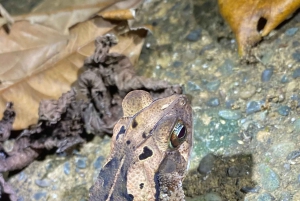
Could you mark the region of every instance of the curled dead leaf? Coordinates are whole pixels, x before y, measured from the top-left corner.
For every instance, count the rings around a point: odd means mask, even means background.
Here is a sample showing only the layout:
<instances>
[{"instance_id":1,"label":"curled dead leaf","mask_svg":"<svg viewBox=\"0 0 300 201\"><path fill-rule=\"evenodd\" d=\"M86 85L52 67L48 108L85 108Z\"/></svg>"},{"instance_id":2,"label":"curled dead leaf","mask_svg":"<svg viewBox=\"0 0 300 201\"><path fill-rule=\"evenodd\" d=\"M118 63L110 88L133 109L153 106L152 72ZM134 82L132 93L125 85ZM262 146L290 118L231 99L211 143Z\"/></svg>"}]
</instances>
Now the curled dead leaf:
<instances>
[{"instance_id":1,"label":"curled dead leaf","mask_svg":"<svg viewBox=\"0 0 300 201\"><path fill-rule=\"evenodd\" d=\"M244 56L252 46L261 40L261 37L265 36L269 33L292 14L300 7L300 0L254 0L250 1L246 0L218 0L220 11L223 17L228 23L233 31L236 37L238 44L238 51L241 56Z\"/></svg>"}]
</instances>

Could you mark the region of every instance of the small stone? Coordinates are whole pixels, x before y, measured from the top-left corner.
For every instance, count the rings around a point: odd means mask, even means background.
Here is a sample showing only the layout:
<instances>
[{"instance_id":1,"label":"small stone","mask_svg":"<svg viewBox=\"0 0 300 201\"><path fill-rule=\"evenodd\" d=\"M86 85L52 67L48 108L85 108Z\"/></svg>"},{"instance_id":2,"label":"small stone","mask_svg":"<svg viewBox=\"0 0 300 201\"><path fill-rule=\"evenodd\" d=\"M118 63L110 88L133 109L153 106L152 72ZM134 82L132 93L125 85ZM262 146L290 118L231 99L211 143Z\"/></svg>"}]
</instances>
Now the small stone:
<instances>
[{"instance_id":1,"label":"small stone","mask_svg":"<svg viewBox=\"0 0 300 201\"><path fill-rule=\"evenodd\" d=\"M207 101L207 105L213 107L219 106L220 102L218 98L211 98Z\"/></svg>"},{"instance_id":2,"label":"small stone","mask_svg":"<svg viewBox=\"0 0 300 201\"><path fill-rule=\"evenodd\" d=\"M213 154L209 154L202 158L202 160L200 162L199 167L197 169L198 172L202 174L206 174L205 175L212 171L214 165L215 157Z\"/></svg>"},{"instance_id":3,"label":"small stone","mask_svg":"<svg viewBox=\"0 0 300 201\"><path fill-rule=\"evenodd\" d=\"M273 171L268 165L264 164L260 164L258 167L258 172L260 176L260 183L264 189L271 192L277 190L280 185L280 181L279 177L276 172Z\"/></svg>"},{"instance_id":4,"label":"small stone","mask_svg":"<svg viewBox=\"0 0 300 201\"><path fill-rule=\"evenodd\" d=\"M264 193L262 194L257 197L257 201L274 201L275 199L271 194L267 193Z\"/></svg>"},{"instance_id":5,"label":"small stone","mask_svg":"<svg viewBox=\"0 0 300 201\"><path fill-rule=\"evenodd\" d=\"M300 53L297 49L292 55L293 59L298 62L300 62Z\"/></svg>"},{"instance_id":6,"label":"small stone","mask_svg":"<svg viewBox=\"0 0 300 201\"><path fill-rule=\"evenodd\" d=\"M201 35L201 29L197 29L192 31L186 36L186 38L187 40L193 42L194 42L198 41Z\"/></svg>"},{"instance_id":7,"label":"small stone","mask_svg":"<svg viewBox=\"0 0 300 201\"><path fill-rule=\"evenodd\" d=\"M292 197L293 197L291 193L287 192L282 192L280 199L280 201L292 201Z\"/></svg>"},{"instance_id":8,"label":"small stone","mask_svg":"<svg viewBox=\"0 0 300 201\"><path fill-rule=\"evenodd\" d=\"M70 163L69 162L65 162L63 166L64 172L67 176L68 175L70 174Z\"/></svg>"},{"instance_id":9,"label":"small stone","mask_svg":"<svg viewBox=\"0 0 300 201\"><path fill-rule=\"evenodd\" d=\"M103 156L99 156L95 161L93 165L95 169L98 169L102 167L102 164L104 160L104 157Z\"/></svg>"},{"instance_id":10,"label":"small stone","mask_svg":"<svg viewBox=\"0 0 300 201\"><path fill-rule=\"evenodd\" d=\"M40 187L47 187L51 185L51 181L48 179L36 179L35 182L36 185Z\"/></svg>"},{"instance_id":11,"label":"small stone","mask_svg":"<svg viewBox=\"0 0 300 201\"><path fill-rule=\"evenodd\" d=\"M219 67L219 71L223 74L221 75L227 76L231 75L233 71L234 64L232 60L228 59L226 59L223 64Z\"/></svg>"},{"instance_id":12,"label":"small stone","mask_svg":"<svg viewBox=\"0 0 300 201\"><path fill-rule=\"evenodd\" d=\"M273 74L273 68L269 68L271 69L265 69L262 74L261 77L262 82L268 82L271 78Z\"/></svg>"},{"instance_id":13,"label":"small stone","mask_svg":"<svg viewBox=\"0 0 300 201\"><path fill-rule=\"evenodd\" d=\"M230 177L234 177L232 178L238 177L242 177L248 175L248 174L250 170L248 169L250 168L245 166L239 165L241 166L230 166L227 170L227 175Z\"/></svg>"},{"instance_id":14,"label":"small stone","mask_svg":"<svg viewBox=\"0 0 300 201\"><path fill-rule=\"evenodd\" d=\"M244 186L246 187L242 187L241 190L240 188L241 192L246 193L251 193L249 192L254 193L258 193L260 188L258 187L252 187Z\"/></svg>"},{"instance_id":15,"label":"small stone","mask_svg":"<svg viewBox=\"0 0 300 201\"><path fill-rule=\"evenodd\" d=\"M19 181L25 180L27 177L27 176L24 171L23 171L19 173L18 178Z\"/></svg>"},{"instance_id":16,"label":"small stone","mask_svg":"<svg viewBox=\"0 0 300 201\"><path fill-rule=\"evenodd\" d=\"M291 167L292 166L288 163L284 163L283 167L284 167L285 170L290 171Z\"/></svg>"},{"instance_id":17,"label":"small stone","mask_svg":"<svg viewBox=\"0 0 300 201\"><path fill-rule=\"evenodd\" d=\"M283 83L283 84L288 82L289 81L287 76L285 75L283 75L281 79L281 83Z\"/></svg>"},{"instance_id":18,"label":"small stone","mask_svg":"<svg viewBox=\"0 0 300 201\"><path fill-rule=\"evenodd\" d=\"M278 109L278 113L283 116L288 116L288 114L289 114L291 109L289 108L291 107L286 106L282 106Z\"/></svg>"},{"instance_id":19,"label":"small stone","mask_svg":"<svg viewBox=\"0 0 300 201\"><path fill-rule=\"evenodd\" d=\"M288 28L290 29L286 30L285 34L288 36L292 36L296 34L295 33L299 30L298 29L297 27L292 27L294 28Z\"/></svg>"},{"instance_id":20,"label":"small stone","mask_svg":"<svg viewBox=\"0 0 300 201\"><path fill-rule=\"evenodd\" d=\"M223 200L218 194L214 192L209 192L211 193L207 193L204 197L205 197L204 200L207 201L222 201Z\"/></svg>"},{"instance_id":21,"label":"small stone","mask_svg":"<svg viewBox=\"0 0 300 201\"><path fill-rule=\"evenodd\" d=\"M297 146L292 142L281 141L281 142L275 144L271 146L269 150L273 157L277 159L282 159L280 160L285 161L287 155L291 152L297 148Z\"/></svg>"},{"instance_id":22,"label":"small stone","mask_svg":"<svg viewBox=\"0 0 300 201\"><path fill-rule=\"evenodd\" d=\"M300 77L300 68L296 68L298 69L295 69L292 76L294 79Z\"/></svg>"},{"instance_id":23,"label":"small stone","mask_svg":"<svg viewBox=\"0 0 300 201\"><path fill-rule=\"evenodd\" d=\"M299 132L300 130L300 119L298 119L293 122L293 123L295 131Z\"/></svg>"},{"instance_id":24,"label":"small stone","mask_svg":"<svg viewBox=\"0 0 300 201\"><path fill-rule=\"evenodd\" d=\"M266 142L269 138L271 135L271 133L266 131L260 130L262 131L258 131L258 133L256 135L256 139L260 142Z\"/></svg>"},{"instance_id":25,"label":"small stone","mask_svg":"<svg viewBox=\"0 0 300 201\"><path fill-rule=\"evenodd\" d=\"M245 89L241 90L240 94L239 94L242 99L247 99L251 97L255 94L256 90L257 89L253 86L251 85L247 85Z\"/></svg>"},{"instance_id":26,"label":"small stone","mask_svg":"<svg viewBox=\"0 0 300 201\"><path fill-rule=\"evenodd\" d=\"M188 91L202 91L199 85L198 86L195 82L189 81L187 83L187 88L186 86L187 90Z\"/></svg>"},{"instance_id":27,"label":"small stone","mask_svg":"<svg viewBox=\"0 0 300 201\"><path fill-rule=\"evenodd\" d=\"M295 48L300 46L300 42L298 41L293 41L292 43L292 47Z\"/></svg>"},{"instance_id":28,"label":"small stone","mask_svg":"<svg viewBox=\"0 0 300 201\"><path fill-rule=\"evenodd\" d=\"M255 101L251 101L247 103L246 110L246 114L252 114L261 110L261 104L259 102Z\"/></svg>"},{"instance_id":29,"label":"small stone","mask_svg":"<svg viewBox=\"0 0 300 201\"><path fill-rule=\"evenodd\" d=\"M232 109L232 105L233 106L235 101L233 100L226 100L225 103L226 108L230 109L231 107Z\"/></svg>"},{"instance_id":30,"label":"small stone","mask_svg":"<svg viewBox=\"0 0 300 201\"><path fill-rule=\"evenodd\" d=\"M207 90L212 92L216 91L219 87L221 83L220 80L213 80L215 81L207 82L206 85Z\"/></svg>"},{"instance_id":31,"label":"small stone","mask_svg":"<svg viewBox=\"0 0 300 201\"><path fill-rule=\"evenodd\" d=\"M86 167L86 163L87 159L85 158L79 158L78 160L77 158L76 165L77 167L81 169L87 168Z\"/></svg>"},{"instance_id":32,"label":"small stone","mask_svg":"<svg viewBox=\"0 0 300 201\"><path fill-rule=\"evenodd\" d=\"M221 118L228 120L237 120L241 118L241 113L237 111L229 110L220 110L222 111L218 111L220 112L218 113Z\"/></svg>"},{"instance_id":33,"label":"small stone","mask_svg":"<svg viewBox=\"0 0 300 201\"><path fill-rule=\"evenodd\" d=\"M184 63L180 61L177 61L173 62L172 66L176 68L181 67L183 64Z\"/></svg>"},{"instance_id":34,"label":"small stone","mask_svg":"<svg viewBox=\"0 0 300 201\"><path fill-rule=\"evenodd\" d=\"M289 153L286 159L289 160L293 160L299 157L300 155L300 151L298 150L294 151L291 151L293 152Z\"/></svg>"},{"instance_id":35,"label":"small stone","mask_svg":"<svg viewBox=\"0 0 300 201\"><path fill-rule=\"evenodd\" d=\"M34 194L33 197L35 200L39 200L43 198L44 196L46 198L47 193L45 192L38 192Z\"/></svg>"}]
</instances>

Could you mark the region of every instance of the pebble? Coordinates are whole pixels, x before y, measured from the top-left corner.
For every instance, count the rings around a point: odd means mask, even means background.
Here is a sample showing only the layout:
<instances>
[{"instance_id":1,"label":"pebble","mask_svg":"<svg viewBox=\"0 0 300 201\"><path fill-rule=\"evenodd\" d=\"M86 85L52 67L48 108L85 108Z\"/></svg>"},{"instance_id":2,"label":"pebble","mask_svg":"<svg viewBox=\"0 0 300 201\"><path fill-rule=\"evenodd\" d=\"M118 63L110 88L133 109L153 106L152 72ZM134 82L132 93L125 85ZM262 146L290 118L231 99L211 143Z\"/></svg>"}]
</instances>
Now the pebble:
<instances>
[{"instance_id":1,"label":"pebble","mask_svg":"<svg viewBox=\"0 0 300 201\"><path fill-rule=\"evenodd\" d=\"M217 193L213 192L209 193L208 193L204 196L204 200L207 201L222 201L222 199Z\"/></svg>"},{"instance_id":2,"label":"pebble","mask_svg":"<svg viewBox=\"0 0 300 201\"><path fill-rule=\"evenodd\" d=\"M287 75L283 75L281 79L281 83L283 83L283 84L288 82L288 78Z\"/></svg>"},{"instance_id":3,"label":"pebble","mask_svg":"<svg viewBox=\"0 0 300 201\"><path fill-rule=\"evenodd\" d=\"M260 164L258 167L258 172L260 176L260 183L264 189L271 192L277 189L280 185L280 181L279 177L276 172L273 171L268 165L264 164Z\"/></svg>"},{"instance_id":4,"label":"pebble","mask_svg":"<svg viewBox=\"0 0 300 201\"><path fill-rule=\"evenodd\" d=\"M300 62L300 53L297 49L292 55L293 59L298 62Z\"/></svg>"},{"instance_id":5,"label":"pebble","mask_svg":"<svg viewBox=\"0 0 300 201\"><path fill-rule=\"evenodd\" d=\"M300 130L300 119L298 119L293 122L293 123L295 131L299 132Z\"/></svg>"},{"instance_id":6,"label":"pebble","mask_svg":"<svg viewBox=\"0 0 300 201\"><path fill-rule=\"evenodd\" d=\"M77 159L76 163L76 167L81 168L79 169L83 169L86 168L86 164L87 158L81 158Z\"/></svg>"},{"instance_id":7,"label":"pebble","mask_svg":"<svg viewBox=\"0 0 300 201\"><path fill-rule=\"evenodd\" d=\"M214 165L215 157L213 154L207 154L206 156L202 158L198 167L197 170L200 174L205 174L205 175L212 171Z\"/></svg>"},{"instance_id":8,"label":"pebble","mask_svg":"<svg viewBox=\"0 0 300 201\"><path fill-rule=\"evenodd\" d=\"M265 69L262 73L261 78L262 82L268 82L271 78L273 74L273 68L268 68L270 69Z\"/></svg>"},{"instance_id":9,"label":"pebble","mask_svg":"<svg viewBox=\"0 0 300 201\"><path fill-rule=\"evenodd\" d=\"M271 194L267 193L262 193L264 194L260 194L257 198L257 201L274 201L275 199Z\"/></svg>"},{"instance_id":10,"label":"pebble","mask_svg":"<svg viewBox=\"0 0 300 201\"><path fill-rule=\"evenodd\" d=\"M182 66L183 64L183 62L179 61L174 61L172 65L173 67L177 68Z\"/></svg>"},{"instance_id":11,"label":"pebble","mask_svg":"<svg viewBox=\"0 0 300 201\"><path fill-rule=\"evenodd\" d=\"M291 201L292 200L292 196L291 193L287 192L282 192L280 199L280 201Z\"/></svg>"},{"instance_id":12,"label":"pebble","mask_svg":"<svg viewBox=\"0 0 300 201\"><path fill-rule=\"evenodd\" d=\"M34 194L33 197L35 200L39 200L43 198L44 197L46 197L47 193L45 192L38 192Z\"/></svg>"},{"instance_id":13,"label":"pebble","mask_svg":"<svg viewBox=\"0 0 300 201\"><path fill-rule=\"evenodd\" d=\"M235 101L233 100L226 100L225 103L226 108L230 109L231 107L232 109L232 105L233 105Z\"/></svg>"},{"instance_id":14,"label":"pebble","mask_svg":"<svg viewBox=\"0 0 300 201\"><path fill-rule=\"evenodd\" d=\"M199 85L198 86L195 82L189 81L187 83L187 90L190 91L202 91Z\"/></svg>"},{"instance_id":15,"label":"pebble","mask_svg":"<svg viewBox=\"0 0 300 201\"><path fill-rule=\"evenodd\" d=\"M67 176L68 175L70 174L70 164L67 160L67 162L65 162L63 166L64 172Z\"/></svg>"},{"instance_id":16,"label":"pebble","mask_svg":"<svg viewBox=\"0 0 300 201\"><path fill-rule=\"evenodd\" d=\"M25 180L27 177L27 176L24 171L23 171L19 173L18 178L19 181Z\"/></svg>"},{"instance_id":17,"label":"pebble","mask_svg":"<svg viewBox=\"0 0 300 201\"><path fill-rule=\"evenodd\" d=\"M201 36L201 29L195 29L197 30L192 30L186 37L187 40L193 42L194 42L198 41Z\"/></svg>"},{"instance_id":18,"label":"pebble","mask_svg":"<svg viewBox=\"0 0 300 201\"><path fill-rule=\"evenodd\" d=\"M229 59L226 59L223 64L219 67L219 71L221 72L223 76L228 76L232 74L234 65L233 61Z\"/></svg>"},{"instance_id":19,"label":"pebble","mask_svg":"<svg viewBox=\"0 0 300 201\"><path fill-rule=\"evenodd\" d=\"M286 158L288 160L293 160L299 157L300 155L300 150L298 150L290 152Z\"/></svg>"},{"instance_id":20,"label":"pebble","mask_svg":"<svg viewBox=\"0 0 300 201\"><path fill-rule=\"evenodd\" d=\"M288 116L288 114L289 114L291 109L289 108L291 107L285 106L281 106L280 108L279 106L278 113L283 116Z\"/></svg>"},{"instance_id":21,"label":"pebble","mask_svg":"<svg viewBox=\"0 0 300 201\"><path fill-rule=\"evenodd\" d=\"M284 163L283 167L284 167L285 170L290 171L291 169L291 165L288 163Z\"/></svg>"},{"instance_id":22,"label":"pebble","mask_svg":"<svg viewBox=\"0 0 300 201\"><path fill-rule=\"evenodd\" d=\"M255 94L256 90L256 88L252 85L247 85L245 89L241 90L239 94L242 99L247 99L251 97Z\"/></svg>"},{"instance_id":23,"label":"pebble","mask_svg":"<svg viewBox=\"0 0 300 201\"><path fill-rule=\"evenodd\" d=\"M267 131L261 130L259 131L258 131L256 135L256 139L260 142L262 142L266 143L269 139L271 135L271 133Z\"/></svg>"},{"instance_id":24,"label":"pebble","mask_svg":"<svg viewBox=\"0 0 300 201\"><path fill-rule=\"evenodd\" d=\"M37 179L36 181L35 179L35 184L40 187L47 187L51 185L51 181L48 179Z\"/></svg>"},{"instance_id":25,"label":"pebble","mask_svg":"<svg viewBox=\"0 0 300 201\"><path fill-rule=\"evenodd\" d=\"M269 149L272 154L273 157L277 159L279 159L283 161L285 160L287 155L291 152L296 149L297 145L296 147L295 143L287 141L283 141L285 142L280 142L277 144L271 145L273 146Z\"/></svg>"},{"instance_id":26,"label":"pebble","mask_svg":"<svg viewBox=\"0 0 300 201\"><path fill-rule=\"evenodd\" d=\"M103 162L105 158L103 156L99 156L95 161L93 165L95 169L98 169L102 167L102 162Z\"/></svg>"},{"instance_id":27,"label":"pebble","mask_svg":"<svg viewBox=\"0 0 300 201\"><path fill-rule=\"evenodd\" d=\"M285 31L285 35L290 36L296 35L295 34L298 30L298 28L296 27L292 27L294 28L289 28L289 29Z\"/></svg>"},{"instance_id":28,"label":"pebble","mask_svg":"<svg viewBox=\"0 0 300 201\"><path fill-rule=\"evenodd\" d=\"M292 76L293 78L297 78L300 77L300 68L296 68L298 69L295 69Z\"/></svg>"},{"instance_id":29,"label":"pebble","mask_svg":"<svg viewBox=\"0 0 300 201\"><path fill-rule=\"evenodd\" d=\"M213 107L219 106L220 104L220 103L219 99L214 97L215 98L211 98L207 101L207 105Z\"/></svg>"},{"instance_id":30,"label":"pebble","mask_svg":"<svg viewBox=\"0 0 300 201\"><path fill-rule=\"evenodd\" d=\"M227 110L220 110L218 114L221 118L228 120L237 120L241 118L241 113L239 111Z\"/></svg>"},{"instance_id":31,"label":"pebble","mask_svg":"<svg viewBox=\"0 0 300 201\"><path fill-rule=\"evenodd\" d=\"M221 83L220 80L213 80L215 81L207 82L206 85L207 90L212 92L216 91L219 87Z\"/></svg>"},{"instance_id":32,"label":"pebble","mask_svg":"<svg viewBox=\"0 0 300 201\"><path fill-rule=\"evenodd\" d=\"M249 171L249 169L243 166L232 166L227 169L227 173L229 177L242 177L247 175Z\"/></svg>"},{"instance_id":33,"label":"pebble","mask_svg":"<svg viewBox=\"0 0 300 201\"><path fill-rule=\"evenodd\" d=\"M260 188L258 187L252 187L244 186L246 187L242 187L240 190L241 192L246 193L251 193L249 192L254 193L258 193Z\"/></svg>"},{"instance_id":34,"label":"pebble","mask_svg":"<svg viewBox=\"0 0 300 201\"><path fill-rule=\"evenodd\" d=\"M294 48L299 47L300 46L300 42L298 41L293 41L292 46Z\"/></svg>"},{"instance_id":35,"label":"pebble","mask_svg":"<svg viewBox=\"0 0 300 201\"><path fill-rule=\"evenodd\" d=\"M246 110L246 114L252 114L261 110L261 104L259 102L255 101L251 101L247 103Z\"/></svg>"}]
</instances>

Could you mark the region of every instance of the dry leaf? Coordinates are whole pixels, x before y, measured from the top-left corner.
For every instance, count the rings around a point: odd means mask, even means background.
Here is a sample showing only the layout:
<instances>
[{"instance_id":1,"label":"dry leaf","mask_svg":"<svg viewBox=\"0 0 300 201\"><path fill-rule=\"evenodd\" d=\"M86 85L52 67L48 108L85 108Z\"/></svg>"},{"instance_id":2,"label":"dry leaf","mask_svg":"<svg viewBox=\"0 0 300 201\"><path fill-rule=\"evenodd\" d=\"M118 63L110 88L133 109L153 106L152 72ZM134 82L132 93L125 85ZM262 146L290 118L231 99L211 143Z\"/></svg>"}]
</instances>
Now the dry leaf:
<instances>
[{"instance_id":1,"label":"dry leaf","mask_svg":"<svg viewBox=\"0 0 300 201\"><path fill-rule=\"evenodd\" d=\"M266 35L297 10L300 6L300 0L250 0L219 0L218 3L219 3L220 11L222 15L229 24L235 35L238 43L239 54L243 56L247 53L248 49L256 43L261 40L261 37Z\"/></svg>"},{"instance_id":2,"label":"dry leaf","mask_svg":"<svg viewBox=\"0 0 300 201\"><path fill-rule=\"evenodd\" d=\"M34 24L38 24L46 26L55 30L63 34L68 34L69 28L78 23L85 21L89 19L98 13L103 11L110 10L113 8L122 9L127 9L136 7L142 0L75 0L63 1L59 0L49 1L45 0L36 7L34 7L30 13L17 16L13 16L13 20L18 21L27 20Z\"/></svg>"}]
</instances>

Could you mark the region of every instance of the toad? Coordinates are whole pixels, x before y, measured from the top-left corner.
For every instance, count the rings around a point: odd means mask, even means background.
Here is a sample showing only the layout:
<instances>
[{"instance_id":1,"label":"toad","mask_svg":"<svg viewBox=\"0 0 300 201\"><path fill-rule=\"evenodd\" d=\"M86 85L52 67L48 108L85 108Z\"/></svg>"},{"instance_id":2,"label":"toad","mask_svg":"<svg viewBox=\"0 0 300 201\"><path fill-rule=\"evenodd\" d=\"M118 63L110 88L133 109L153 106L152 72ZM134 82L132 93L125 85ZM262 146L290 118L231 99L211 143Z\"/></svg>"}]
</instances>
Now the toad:
<instances>
[{"instance_id":1,"label":"toad","mask_svg":"<svg viewBox=\"0 0 300 201\"><path fill-rule=\"evenodd\" d=\"M182 182L186 174L189 163L193 141L192 114L192 110L185 95L177 94L165 98L154 100L148 92L140 90L136 90L127 94L122 103L123 112L124 116L116 124L113 130L111 146L111 152L100 172L94 185L90 190L90 201L127 201L131 200L142 201L152 201L156 200L165 201L180 201L184 200L184 193L182 187Z\"/></svg>"}]
</instances>

